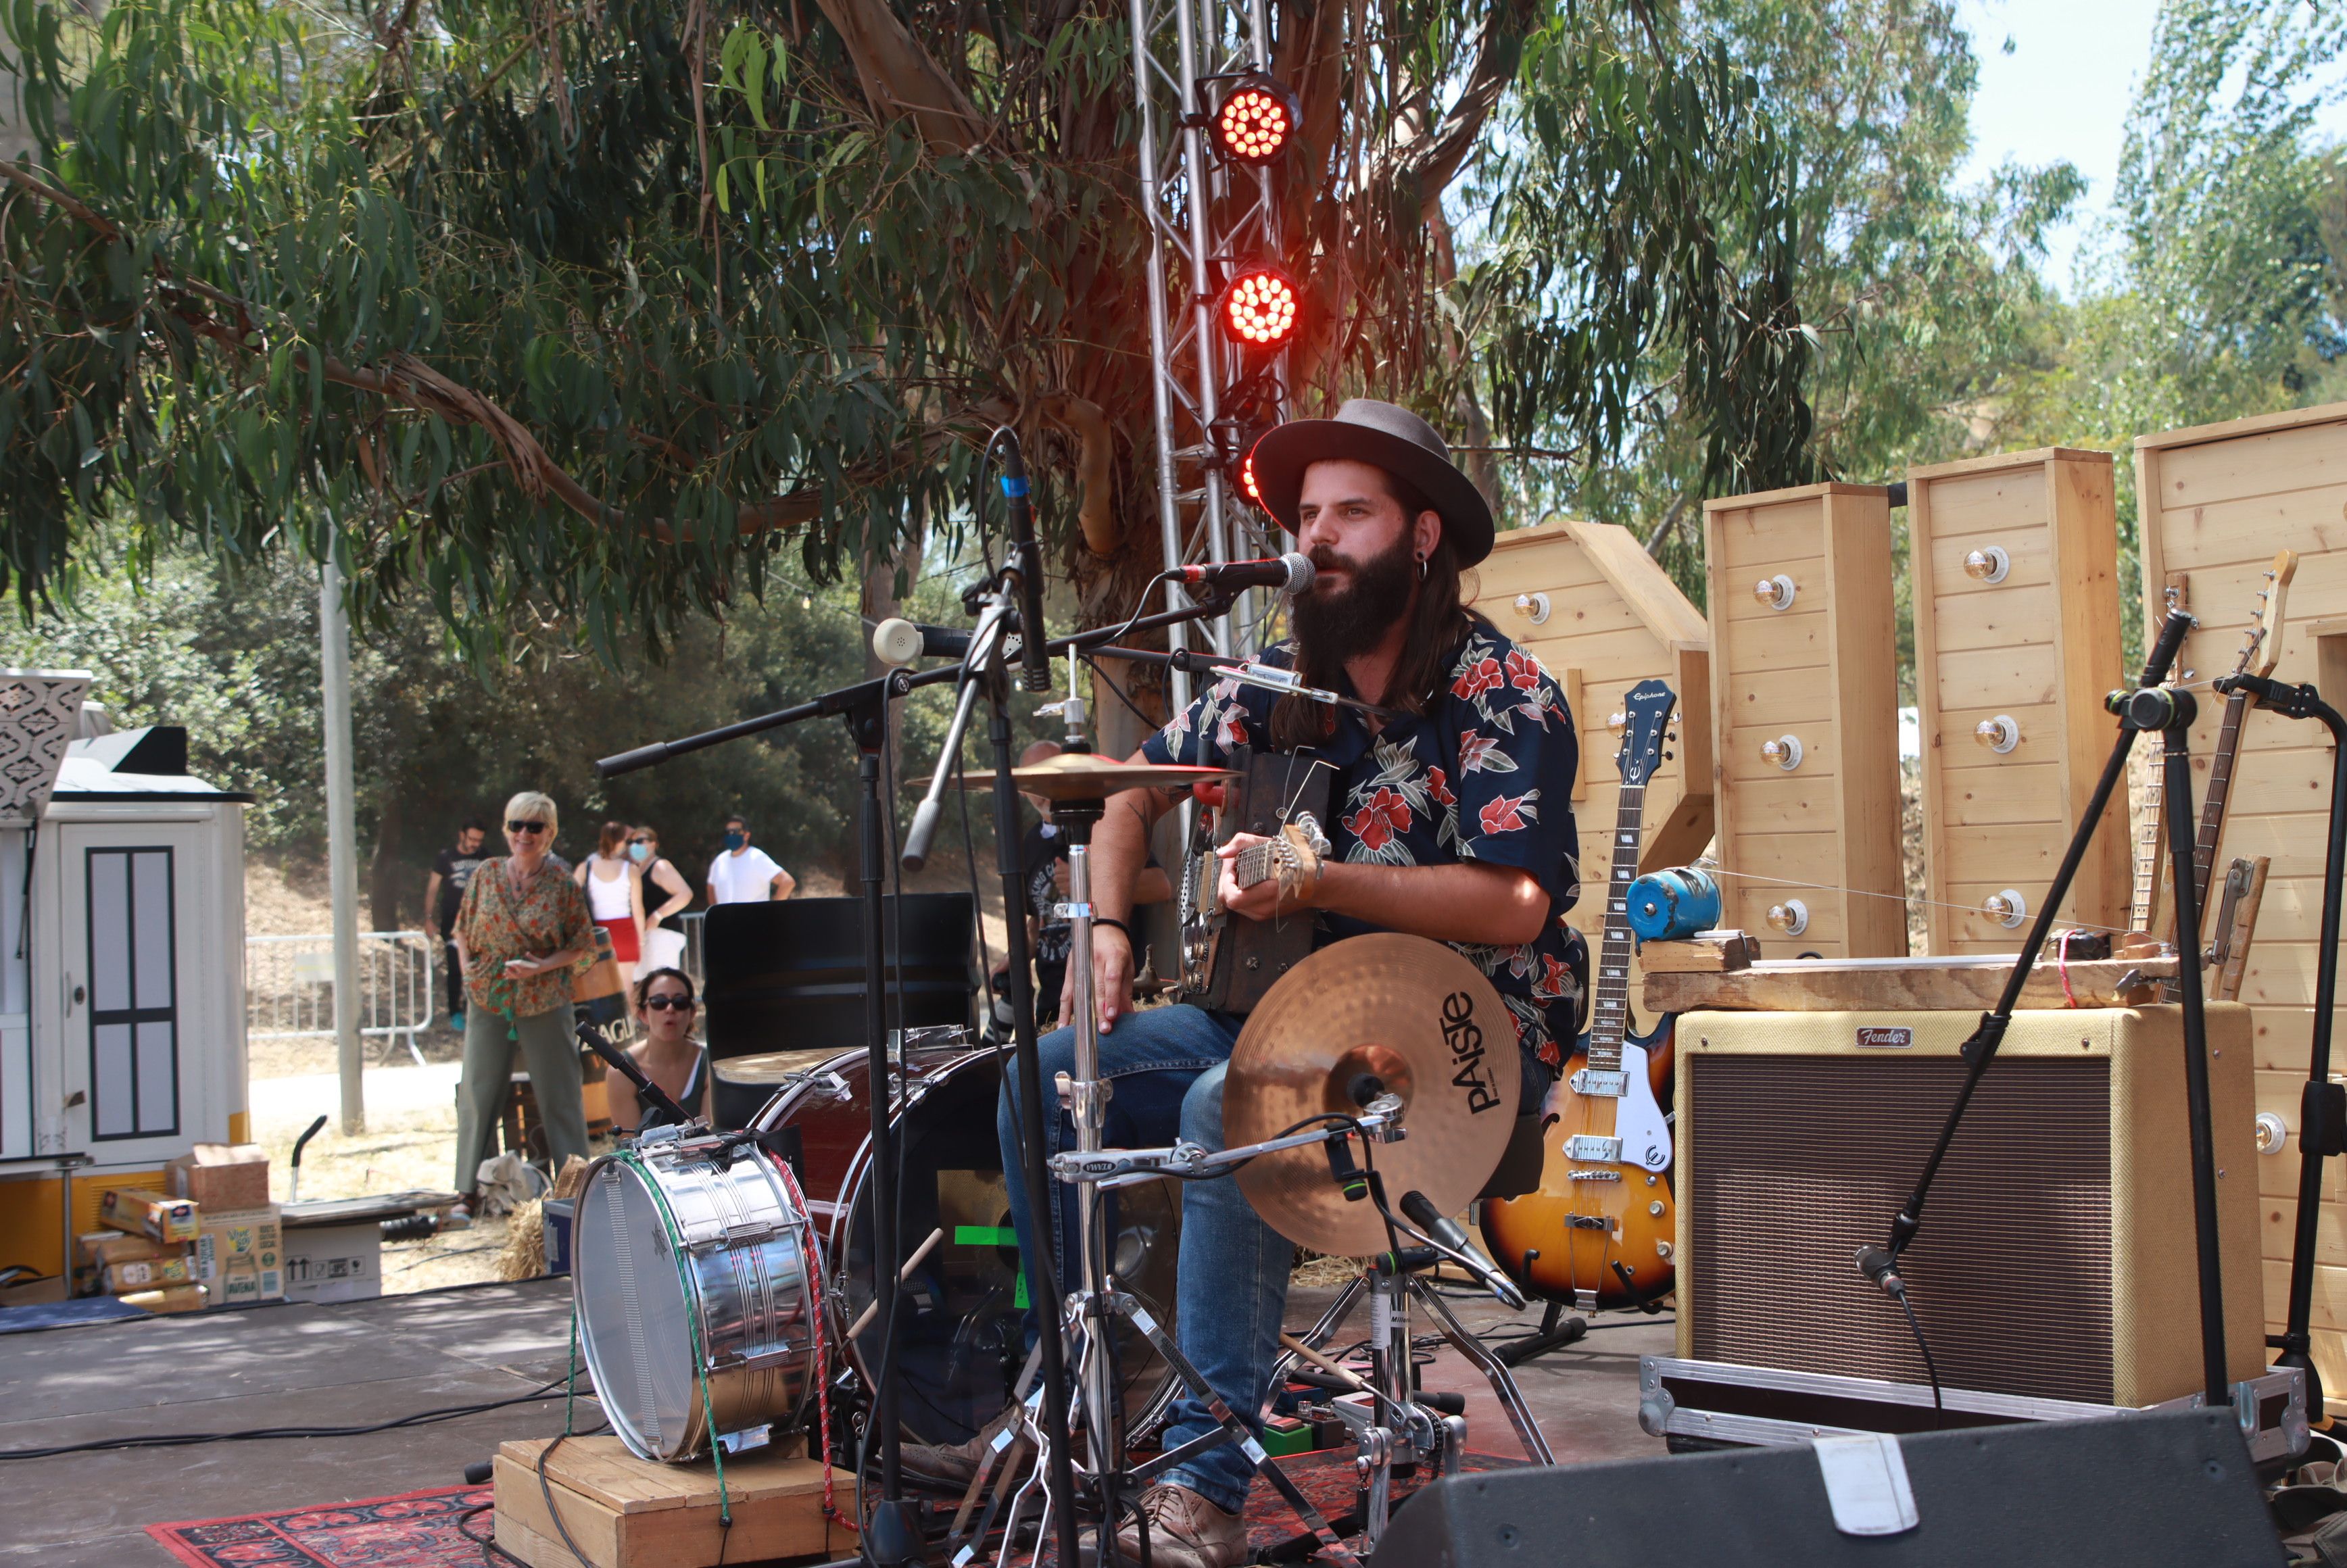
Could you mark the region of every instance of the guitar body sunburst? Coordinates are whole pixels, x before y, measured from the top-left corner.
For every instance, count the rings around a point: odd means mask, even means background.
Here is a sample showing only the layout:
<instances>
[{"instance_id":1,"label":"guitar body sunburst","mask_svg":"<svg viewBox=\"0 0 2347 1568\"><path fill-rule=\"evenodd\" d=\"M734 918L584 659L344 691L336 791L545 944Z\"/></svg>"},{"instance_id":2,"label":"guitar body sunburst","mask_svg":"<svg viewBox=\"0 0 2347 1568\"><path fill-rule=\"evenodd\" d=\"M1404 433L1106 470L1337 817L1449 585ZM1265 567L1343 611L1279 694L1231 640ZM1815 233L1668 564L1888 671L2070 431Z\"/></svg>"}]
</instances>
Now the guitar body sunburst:
<instances>
[{"instance_id":1,"label":"guitar body sunburst","mask_svg":"<svg viewBox=\"0 0 2347 1568\"><path fill-rule=\"evenodd\" d=\"M1626 905L1642 841L1644 790L1659 762L1676 697L1664 682L1649 679L1633 687L1624 698L1619 764L1621 778L1601 948L1594 981L1589 1022L1576 1054L1546 1102L1542 1177L1535 1193L1483 1204L1481 1229L1497 1262L1528 1290L1585 1308L1650 1306L1672 1287L1676 1217L1672 1189L1673 1131L1660 1102L1669 1079L1673 1020L1666 1016L1648 1035L1629 1034L1629 973L1634 950Z\"/></svg>"},{"instance_id":2,"label":"guitar body sunburst","mask_svg":"<svg viewBox=\"0 0 2347 1568\"><path fill-rule=\"evenodd\" d=\"M1618 1097L1576 1092L1573 1076L1585 1070L1586 1053L1576 1054L1549 1101L1556 1119L1543 1131L1543 1168L1539 1190L1522 1198L1484 1204L1481 1227L1493 1256L1525 1289L1550 1298L1608 1309L1632 1307L1657 1299L1673 1286L1676 1231L1671 1132L1660 1104L1671 1074L1674 1020L1667 1019L1648 1035L1625 1037L1620 1045L1624 1091ZM1619 1158L1608 1160L1575 1156L1609 1140L1619 1140Z\"/></svg>"}]
</instances>

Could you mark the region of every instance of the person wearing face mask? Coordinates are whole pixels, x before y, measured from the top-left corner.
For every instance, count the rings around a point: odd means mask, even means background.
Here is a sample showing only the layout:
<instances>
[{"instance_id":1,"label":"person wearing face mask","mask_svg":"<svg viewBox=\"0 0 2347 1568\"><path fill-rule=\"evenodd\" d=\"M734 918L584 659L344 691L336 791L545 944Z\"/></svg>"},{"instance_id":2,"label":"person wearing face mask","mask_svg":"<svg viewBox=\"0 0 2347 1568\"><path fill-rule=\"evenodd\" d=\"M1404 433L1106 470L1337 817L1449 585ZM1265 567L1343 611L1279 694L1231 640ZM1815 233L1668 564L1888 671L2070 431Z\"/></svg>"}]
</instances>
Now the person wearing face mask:
<instances>
[{"instance_id":1,"label":"person wearing face mask","mask_svg":"<svg viewBox=\"0 0 2347 1568\"><path fill-rule=\"evenodd\" d=\"M753 848L745 819L737 815L726 820L723 851L712 862L706 880L710 905L787 899L795 888L795 879L761 849Z\"/></svg>"},{"instance_id":2,"label":"person wearing face mask","mask_svg":"<svg viewBox=\"0 0 2347 1568\"><path fill-rule=\"evenodd\" d=\"M633 993L639 1039L627 1051L651 1080L689 1113L699 1113L706 1089L706 1050L692 1038L698 1003L691 979L676 968L650 969L635 984ZM641 1104L633 1083L617 1072L606 1080L613 1126L618 1134L630 1137L672 1121L663 1110Z\"/></svg>"},{"instance_id":3,"label":"person wearing face mask","mask_svg":"<svg viewBox=\"0 0 2347 1568\"><path fill-rule=\"evenodd\" d=\"M628 843L628 857L638 866L644 882L647 910L642 965L646 971L661 968L682 968L687 945L682 917L692 897L690 886L673 863L661 855L659 832L649 825L634 827Z\"/></svg>"},{"instance_id":4,"label":"person wearing face mask","mask_svg":"<svg viewBox=\"0 0 2347 1568\"><path fill-rule=\"evenodd\" d=\"M610 933L613 957L619 968L622 988L631 985L641 953L642 935L646 924L642 875L636 862L624 854L629 830L625 824L614 821L602 825L597 852L584 859L573 873L574 879L586 894L594 922Z\"/></svg>"}]
</instances>

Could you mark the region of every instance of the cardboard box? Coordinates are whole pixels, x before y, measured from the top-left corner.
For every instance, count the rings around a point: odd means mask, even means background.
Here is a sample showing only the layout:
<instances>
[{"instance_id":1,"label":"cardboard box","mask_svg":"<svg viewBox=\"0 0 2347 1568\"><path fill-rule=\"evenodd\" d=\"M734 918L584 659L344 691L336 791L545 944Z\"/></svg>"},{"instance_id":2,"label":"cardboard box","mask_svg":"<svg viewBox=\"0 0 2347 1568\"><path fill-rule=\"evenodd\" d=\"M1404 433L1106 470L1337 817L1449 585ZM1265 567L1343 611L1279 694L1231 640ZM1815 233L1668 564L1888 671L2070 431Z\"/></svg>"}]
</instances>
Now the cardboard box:
<instances>
[{"instance_id":1,"label":"cardboard box","mask_svg":"<svg viewBox=\"0 0 2347 1568\"><path fill-rule=\"evenodd\" d=\"M282 1299L285 1294L281 1209L272 1205L241 1213L204 1213L201 1230L191 1248L196 1278L211 1288L210 1307Z\"/></svg>"},{"instance_id":2,"label":"cardboard box","mask_svg":"<svg viewBox=\"0 0 2347 1568\"><path fill-rule=\"evenodd\" d=\"M171 1195L193 1199L203 1210L246 1211L266 1207L270 1202L268 1161L265 1152L256 1144L195 1143L190 1153L170 1161L166 1167L168 1190Z\"/></svg>"},{"instance_id":3,"label":"cardboard box","mask_svg":"<svg viewBox=\"0 0 2347 1568\"><path fill-rule=\"evenodd\" d=\"M97 1269L114 1264L179 1255L185 1244L158 1241L150 1237L110 1230L86 1233L77 1237L76 1262L78 1267Z\"/></svg>"},{"instance_id":4,"label":"cardboard box","mask_svg":"<svg viewBox=\"0 0 2347 1568\"><path fill-rule=\"evenodd\" d=\"M284 1292L287 1298L324 1303L375 1297L382 1294L381 1221L372 1218L347 1224L289 1227L284 1234Z\"/></svg>"},{"instance_id":5,"label":"cardboard box","mask_svg":"<svg viewBox=\"0 0 2347 1568\"><path fill-rule=\"evenodd\" d=\"M194 1239L200 1229L200 1207L194 1201L142 1189L117 1188L104 1192L98 1216L102 1224L113 1229L165 1242L182 1242Z\"/></svg>"},{"instance_id":6,"label":"cardboard box","mask_svg":"<svg viewBox=\"0 0 2347 1568\"><path fill-rule=\"evenodd\" d=\"M100 1271L99 1288L101 1294L118 1295L171 1285L198 1283L192 1260L185 1255L131 1260L105 1266Z\"/></svg>"},{"instance_id":7,"label":"cardboard box","mask_svg":"<svg viewBox=\"0 0 2347 1568\"><path fill-rule=\"evenodd\" d=\"M179 1284L125 1295L119 1299L151 1313L160 1315L200 1310L206 1305L207 1288L200 1284Z\"/></svg>"}]
</instances>

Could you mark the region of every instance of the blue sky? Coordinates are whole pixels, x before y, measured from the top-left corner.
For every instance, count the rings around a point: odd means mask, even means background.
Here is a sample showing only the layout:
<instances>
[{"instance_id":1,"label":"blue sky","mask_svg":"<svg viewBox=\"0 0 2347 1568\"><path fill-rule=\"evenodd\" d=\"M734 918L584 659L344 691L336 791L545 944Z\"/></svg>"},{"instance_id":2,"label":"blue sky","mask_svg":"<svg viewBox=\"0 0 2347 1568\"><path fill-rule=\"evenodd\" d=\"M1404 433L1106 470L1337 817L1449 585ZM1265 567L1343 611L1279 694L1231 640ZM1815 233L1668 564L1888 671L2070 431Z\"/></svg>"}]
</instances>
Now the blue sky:
<instances>
[{"instance_id":1,"label":"blue sky","mask_svg":"<svg viewBox=\"0 0 2347 1568\"><path fill-rule=\"evenodd\" d=\"M2095 222L2107 212L2133 88L2144 74L2158 0L1959 0L1959 16L1973 34L1982 75L1971 118L1974 147L1964 176L1977 179L2010 157L2035 166L2067 158L2090 181L2080 215L2055 236L2047 274L2066 293L2075 294L2075 268L2083 250L2090 247ZM2324 118L2333 135L2347 135L2347 111L2336 107ZM2008 36L2015 46L2009 56L2002 51Z\"/></svg>"}]
</instances>

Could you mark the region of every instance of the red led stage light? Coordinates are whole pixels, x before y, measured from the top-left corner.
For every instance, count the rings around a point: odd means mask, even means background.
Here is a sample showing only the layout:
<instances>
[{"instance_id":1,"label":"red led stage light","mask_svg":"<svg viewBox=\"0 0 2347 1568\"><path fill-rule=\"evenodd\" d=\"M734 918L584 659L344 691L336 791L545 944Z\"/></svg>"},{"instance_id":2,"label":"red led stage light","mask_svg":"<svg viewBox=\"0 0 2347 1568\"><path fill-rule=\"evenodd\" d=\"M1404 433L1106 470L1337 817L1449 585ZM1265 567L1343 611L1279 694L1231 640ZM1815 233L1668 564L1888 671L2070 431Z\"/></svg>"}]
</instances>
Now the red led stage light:
<instances>
[{"instance_id":1,"label":"red led stage light","mask_svg":"<svg viewBox=\"0 0 2347 1568\"><path fill-rule=\"evenodd\" d=\"M1293 278L1278 268L1266 264L1249 264L1235 272L1222 296L1219 312L1223 329L1234 341L1245 347L1266 352L1281 348L1295 334L1301 293Z\"/></svg>"},{"instance_id":2,"label":"red led stage light","mask_svg":"<svg viewBox=\"0 0 2347 1568\"><path fill-rule=\"evenodd\" d=\"M1238 162L1258 166L1273 162L1286 151L1300 121L1300 103L1294 92L1275 78L1257 73L1240 77L1225 96L1213 123L1223 155Z\"/></svg>"}]
</instances>

